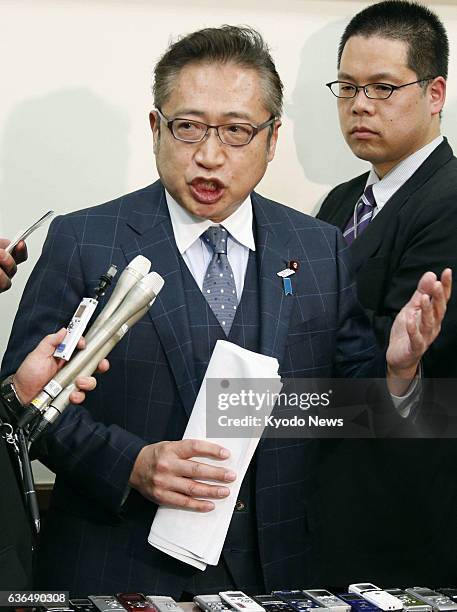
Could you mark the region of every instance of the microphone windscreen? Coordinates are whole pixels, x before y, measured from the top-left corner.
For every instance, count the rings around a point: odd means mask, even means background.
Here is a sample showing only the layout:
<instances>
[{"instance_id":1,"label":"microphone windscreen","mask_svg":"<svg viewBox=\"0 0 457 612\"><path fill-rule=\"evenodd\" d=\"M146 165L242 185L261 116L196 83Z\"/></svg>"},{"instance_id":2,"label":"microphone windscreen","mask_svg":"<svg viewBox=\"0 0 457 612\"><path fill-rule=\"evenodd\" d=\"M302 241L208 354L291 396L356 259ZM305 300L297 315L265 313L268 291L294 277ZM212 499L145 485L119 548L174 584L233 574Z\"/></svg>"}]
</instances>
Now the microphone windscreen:
<instances>
[{"instance_id":1,"label":"microphone windscreen","mask_svg":"<svg viewBox=\"0 0 457 612\"><path fill-rule=\"evenodd\" d=\"M118 280L110 298L97 318L87 333L85 337L87 343L94 337L96 333L117 309L131 289L149 272L152 263L146 257L139 255L133 259L123 271Z\"/></svg>"}]
</instances>

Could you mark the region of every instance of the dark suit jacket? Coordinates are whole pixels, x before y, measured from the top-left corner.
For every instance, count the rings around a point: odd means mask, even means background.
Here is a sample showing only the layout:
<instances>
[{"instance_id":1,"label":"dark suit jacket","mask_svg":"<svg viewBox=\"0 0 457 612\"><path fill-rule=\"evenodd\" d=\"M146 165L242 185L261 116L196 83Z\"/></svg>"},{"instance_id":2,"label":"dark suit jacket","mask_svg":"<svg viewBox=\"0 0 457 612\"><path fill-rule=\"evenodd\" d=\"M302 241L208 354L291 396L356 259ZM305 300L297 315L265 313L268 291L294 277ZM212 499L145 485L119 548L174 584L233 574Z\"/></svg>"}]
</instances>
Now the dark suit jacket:
<instances>
[{"instance_id":1,"label":"dark suit jacket","mask_svg":"<svg viewBox=\"0 0 457 612\"><path fill-rule=\"evenodd\" d=\"M323 461L321 469L322 520L326 527L322 534L323 574L327 583L343 586L350 582L368 579L382 586L416 584L455 584L457 580L457 551L448 543L457 541L457 441L449 440L363 440L322 443ZM355 266L358 294L382 346L387 342L393 318L412 294L421 275L429 269L438 274L448 265L456 271L457 247L457 162L446 139L385 205L361 236L352 243L350 250ZM457 293L454 289L440 335L423 359L425 377L457 377ZM333 189L322 205L318 218L344 228L365 186L367 173ZM436 394L443 385L434 384L435 403L425 402L425 409L437 409ZM447 405L445 409L453 409L454 401Z\"/></svg>"},{"instance_id":2,"label":"dark suit jacket","mask_svg":"<svg viewBox=\"0 0 457 612\"><path fill-rule=\"evenodd\" d=\"M30 588L32 575L32 536L19 479L18 467L6 441L0 436L0 567L0 590L20 590ZM0 420L6 420L6 416L0 403Z\"/></svg>"},{"instance_id":3,"label":"dark suit jacket","mask_svg":"<svg viewBox=\"0 0 457 612\"><path fill-rule=\"evenodd\" d=\"M429 269L439 275L446 266L457 270L457 160L445 139L414 174L392 197L363 233L352 244L350 250L356 274L359 299L370 318L378 339L382 345L387 346L392 322L398 312L411 296L421 275ZM424 357L424 372L427 377L457 377L457 291L454 290L443 325L441 334ZM323 203L317 217L343 229L352 213L355 204L363 192L368 174L364 174L333 189Z\"/></svg>"},{"instance_id":4,"label":"dark suit jacket","mask_svg":"<svg viewBox=\"0 0 457 612\"><path fill-rule=\"evenodd\" d=\"M139 450L148 443L181 438L198 391L187 312L179 259L162 185L158 183L103 205L56 218L51 226L41 257L30 278L19 309L3 365L4 372L13 371L23 357L42 335L68 322L81 298L88 293L111 262L121 269L139 253L149 258L166 283L149 313L129 333L110 355L111 370L100 379L98 389L89 395L85 407L70 407L46 438L46 448L41 457L57 474L52 506L41 545L39 565L40 586L67 588L74 594L127 591L180 595L182 584L195 570L157 551L146 542L156 506L133 491L122 506L130 473ZM281 375L292 377L322 377L372 374L375 345L367 320L357 301L340 234L329 225L253 194L260 300L260 352L279 358ZM259 551L267 589L309 584L314 566L310 561L310 534L317 519L309 507L308 483L312 465L309 441L272 439L262 442L258 450L256 477L256 508ZM285 296L278 273L290 259L299 261L301 267L292 280L294 294Z\"/></svg>"}]
</instances>

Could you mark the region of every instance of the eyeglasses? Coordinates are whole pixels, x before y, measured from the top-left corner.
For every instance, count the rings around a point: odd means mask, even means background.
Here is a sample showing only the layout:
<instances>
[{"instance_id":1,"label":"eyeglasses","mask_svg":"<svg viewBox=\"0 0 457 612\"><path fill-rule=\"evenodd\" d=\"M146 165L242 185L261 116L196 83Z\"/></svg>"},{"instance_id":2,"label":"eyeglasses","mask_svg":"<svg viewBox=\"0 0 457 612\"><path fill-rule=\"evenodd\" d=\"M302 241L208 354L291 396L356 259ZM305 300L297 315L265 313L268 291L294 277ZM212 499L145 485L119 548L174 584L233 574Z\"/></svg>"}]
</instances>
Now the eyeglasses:
<instances>
[{"instance_id":1,"label":"eyeglasses","mask_svg":"<svg viewBox=\"0 0 457 612\"><path fill-rule=\"evenodd\" d=\"M213 128L215 129L220 140L224 144L232 146L244 146L250 143L255 136L263 129L273 124L275 120L274 116L267 121L257 126L247 123L232 123L220 125L210 125L200 122L184 118L176 118L170 119L165 117L159 109L156 109L159 116L167 125L175 139L185 142L192 143L197 143L202 141L206 136L209 130Z\"/></svg>"},{"instance_id":2,"label":"eyeglasses","mask_svg":"<svg viewBox=\"0 0 457 612\"><path fill-rule=\"evenodd\" d=\"M366 97L370 99L388 99L392 94L395 91L411 85L431 80L437 77L430 76L410 83L408 83L398 86L385 83L372 83L364 85L355 85L355 84L343 81L335 81L325 84L335 96L339 98L355 98L358 94L359 90L363 90Z\"/></svg>"}]
</instances>

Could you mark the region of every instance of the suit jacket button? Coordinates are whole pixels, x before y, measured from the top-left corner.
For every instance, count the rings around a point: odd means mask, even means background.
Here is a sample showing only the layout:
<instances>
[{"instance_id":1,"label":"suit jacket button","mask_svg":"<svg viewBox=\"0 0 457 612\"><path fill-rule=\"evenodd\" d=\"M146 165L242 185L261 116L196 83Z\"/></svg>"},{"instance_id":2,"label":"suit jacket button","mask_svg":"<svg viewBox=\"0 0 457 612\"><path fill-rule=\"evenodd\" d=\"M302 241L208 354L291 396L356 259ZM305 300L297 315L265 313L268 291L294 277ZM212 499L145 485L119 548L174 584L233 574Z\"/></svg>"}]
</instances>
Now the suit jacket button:
<instances>
[{"instance_id":1,"label":"suit jacket button","mask_svg":"<svg viewBox=\"0 0 457 612\"><path fill-rule=\"evenodd\" d=\"M241 512L246 510L246 505L242 500L238 499L237 500L235 506L235 511L237 512Z\"/></svg>"}]
</instances>

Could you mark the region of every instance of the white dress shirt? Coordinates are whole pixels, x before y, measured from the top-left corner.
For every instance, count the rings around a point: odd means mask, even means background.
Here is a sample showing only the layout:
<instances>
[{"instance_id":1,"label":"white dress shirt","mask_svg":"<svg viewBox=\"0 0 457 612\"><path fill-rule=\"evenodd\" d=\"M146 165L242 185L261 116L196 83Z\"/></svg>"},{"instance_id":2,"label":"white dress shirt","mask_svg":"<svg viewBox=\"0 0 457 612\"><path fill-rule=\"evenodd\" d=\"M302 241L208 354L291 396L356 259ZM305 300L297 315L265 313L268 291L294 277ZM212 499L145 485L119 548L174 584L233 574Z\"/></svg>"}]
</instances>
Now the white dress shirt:
<instances>
[{"instance_id":1,"label":"white dress shirt","mask_svg":"<svg viewBox=\"0 0 457 612\"><path fill-rule=\"evenodd\" d=\"M209 227L217 224L210 220L197 217L186 210L175 201L166 190L166 199L176 243L179 251L198 286L202 290L205 273L213 255L213 251L210 245L199 238ZM228 231L229 235L227 245L227 256L233 271L237 293L238 301L241 299L250 250L256 251L253 230L253 214L250 196L233 213L220 224Z\"/></svg>"}]
</instances>

